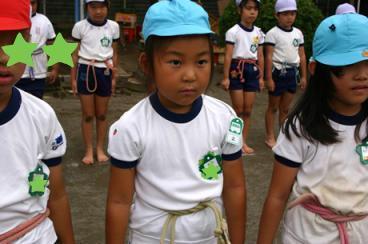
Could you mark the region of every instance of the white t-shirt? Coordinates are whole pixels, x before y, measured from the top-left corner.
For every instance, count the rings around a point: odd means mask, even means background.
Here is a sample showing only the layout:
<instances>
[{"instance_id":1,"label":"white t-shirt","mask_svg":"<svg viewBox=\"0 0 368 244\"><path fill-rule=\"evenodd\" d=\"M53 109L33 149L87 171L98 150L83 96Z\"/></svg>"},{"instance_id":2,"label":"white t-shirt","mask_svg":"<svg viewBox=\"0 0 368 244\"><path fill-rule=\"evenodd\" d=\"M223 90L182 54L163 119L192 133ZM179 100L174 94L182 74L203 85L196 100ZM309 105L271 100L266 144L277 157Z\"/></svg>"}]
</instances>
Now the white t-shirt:
<instances>
[{"instance_id":1,"label":"white t-shirt","mask_svg":"<svg viewBox=\"0 0 368 244\"><path fill-rule=\"evenodd\" d=\"M55 38L55 33L52 25L49 19L44 15L37 12L31 19L32 24L30 32L31 38L31 43L37 43L37 49L33 52L32 56L33 62L33 70L34 78L39 79L46 78L47 74L47 60L48 62L47 56L42 49L46 44L47 41ZM22 78L32 78L30 75L30 68L31 67L27 66L23 75Z\"/></svg>"},{"instance_id":2,"label":"white t-shirt","mask_svg":"<svg viewBox=\"0 0 368 244\"><path fill-rule=\"evenodd\" d=\"M338 133L340 142L329 145L324 145L320 143L312 143L301 137L299 138L290 130L292 141L288 140L282 131L280 133L273 151L280 162L285 164L290 163L300 167L297 176L292 193L292 198L298 197L304 193L312 193L317 196L322 205L345 215L350 214L368 214L368 165L363 165L356 150L357 143L354 138L354 133L357 123L365 119L361 113L355 116L343 116L332 112L328 119L331 125ZM366 134L366 120L361 124L360 134L360 138L364 138ZM298 123L297 128L300 128Z\"/></svg>"},{"instance_id":3,"label":"white t-shirt","mask_svg":"<svg viewBox=\"0 0 368 244\"><path fill-rule=\"evenodd\" d=\"M102 62L106 60L111 60L113 56L113 52L112 43L120 39L120 29L118 23L114 21L110 20L106 20L104 24L99 25L94 23L89 19L85 19L76 23L73 28L72 33L72 37L80 42L79 58L78 62L82 64L89 64L91 59L92 60L100 61L94 64L94 66L104 68L107 66Z\"/></svg>"},{"instance_id":4,"label":"white t-shirt","mask_svg":"<svg viewBox=\"0 0 368 244\"><path fill-rule=\"evenodd\" d=\"M47 103L35 97L16 88L13 88L12 97L6 109L0 113L0 155L0 170L1 174L0 181L0 234L7 232L30 218L46 211L49 194L49 190L46 186L45 193L41 196L31 196L29 192L30 188L28 176L41 164L44 173L49 175L49 168L45 165L51 166L59 164L66 149L66 142L64 133L62 128L58 121L54 111ZM15 243L54 243L56 240L56 235L51 221L47 219L30 232Z\"/></svg>"},{"instance_id":5,"label":"white t-shirt","mask_svg":"<svg viewBox=\"0 0 368 244\"><path fill-rule=\"evenodd\" d=\"M110 127L108 151L112 158L113 165L124 168L136 167L137 171L135 182L136 197L134 206L132 208L130 227L134 232L158 240L167 215L164 210L182 210L191 208L203 201L213 199L218 200L220 207L223 185L223 178L221 164L215 157L204 157L212 151L217 157L222 155L222 160L234 160L241 157L241 143L236 146L225 141L231 122L236 116L232 108L223 102L211 97L203 95L194 102L191 111L186 114L176 114L169 111L159 103L158 95L154 94L144 99L128 111L116 122ZM192 243L201 240L213 239L214 222L213 215L210 210L196 213L189 216L180 217L177 222L177 241L188 241Z\"/></svg>"},{"instance_id":6,"label":"white t-shirt","mask_svg":"<svg viewBox=\"0 0 368 244\"><path fill-rule=\"evenodd\" d=\"M251 29L247 28L240 23L239 23L230 28L226 33L226 43L234 45L232 57L234 59L240 58L243 59L251 59L258 60L258 49L259 45L263 45L264 41L264 34L261 29L255 26Z\"/></svg>"},{"instance_id":7,"label":"white t-shirt","mask_svg":"<svg viewBox=\"0 0 368 244\"><path fill-rule=\"evenodd\" d=\"M276 26L267 32L265 39L265 45L270 45L274 46L274 50L272 59L273 61L273 65L278 69L283 69L283 63L290 64L286 67L292 67L297 66L298 68L300 62L299 51L299 47L304 45L304 37L302 33L299 29L294 27L290 30L286 30L278 26Z\"/></svg>"}]
</instances>

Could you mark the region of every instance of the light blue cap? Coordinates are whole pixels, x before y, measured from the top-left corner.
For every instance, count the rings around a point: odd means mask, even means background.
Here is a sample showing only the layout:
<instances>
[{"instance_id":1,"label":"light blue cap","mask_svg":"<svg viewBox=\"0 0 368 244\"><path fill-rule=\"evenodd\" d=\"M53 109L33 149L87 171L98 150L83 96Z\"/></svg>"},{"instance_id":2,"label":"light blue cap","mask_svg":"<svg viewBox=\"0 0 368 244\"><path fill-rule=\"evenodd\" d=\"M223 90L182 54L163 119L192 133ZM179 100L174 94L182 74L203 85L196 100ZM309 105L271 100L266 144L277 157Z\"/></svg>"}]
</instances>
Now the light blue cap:
<instances>
[{"instance_id":1,"label":"light blue cap","mask_svg":"<svg viewBox=\"0 0 368 244\"><path fill-rule=\"evenodd\" d=\"M156 3L149 8L144 19L142 31L145 42L150 35L165 36L177 36L182 35L205 34L209 34L213 33L210 28L210 26L207 12L198 4L189 0L163 0Z\"/></svg>"},{"instance_id":2,"label":"light blue cap","mask_svg":"<svg viewBox=\"0 0 368 244\"><path fill-rule=\"evenodd\" d=\"M368 17L358 14L342 14L340 15L334 15L323 20L316 30L313 42L313 56L318 62L332 66L343 66L353 64L368 59Z\"/></svg>"}]
</instances>

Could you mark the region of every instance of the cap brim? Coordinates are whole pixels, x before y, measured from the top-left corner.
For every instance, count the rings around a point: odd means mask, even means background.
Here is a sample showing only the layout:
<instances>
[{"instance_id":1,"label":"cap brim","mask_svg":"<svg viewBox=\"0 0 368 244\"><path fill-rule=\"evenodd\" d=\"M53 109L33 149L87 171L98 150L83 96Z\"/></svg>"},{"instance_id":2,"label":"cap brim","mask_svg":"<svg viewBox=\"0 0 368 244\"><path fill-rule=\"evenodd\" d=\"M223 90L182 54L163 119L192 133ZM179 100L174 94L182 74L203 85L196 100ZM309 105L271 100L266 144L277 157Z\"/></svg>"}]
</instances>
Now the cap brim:
<instances>
[{"instance_id":1,"label":"cap brim","mask_svg":"<svg viewBox=\"0 0 368 244\"><path fill-rule=\"evenodd\" d=\"M320 57L315 57L316 60L321 63L326 65L333 66L344 66L349 65L360 62L366 60L368 60L368 54L367 56L364 54L368 51L354 51L356 52L342 53L332 55L328 55Z\"/></svg>"},{"instance_id":2,"label":"cap brim","mask_svg":"<svg viewBox=\"0 0 368 244\"><path fill-rule=\"evenodd\" d=\"M289 11L297 11L297 8L283 8L278 10L277 9L277 13L279 13Z\"/></svg>"},{"instance_id":3,"label":"cap brim","mask_svg":"<svg viewBox=\"0 0 368 244\"><path fill-rule=\"evenodd\" d=\"M30 28L30 22L28 23L24 23L26 22L17 19L2 17L0 17L0 31L15 30L21 30Z\"/></svg>"},{"instance_id":4,"label":"cap brim","mask_svg":"<svg viewBox=\"0 0 368 244\"><path fill-rule=\"evenodd\" d=\"M190 35L198 35L202 34L204 35L209 34L213 34L214 32L206 28L202 28L197 25L179 25L181 26L177 26L168 28L158 28L150 33L149 35L164 36L171 36ZM144 38L147 40L148 36Z\"/></svg>"}]
</instances>

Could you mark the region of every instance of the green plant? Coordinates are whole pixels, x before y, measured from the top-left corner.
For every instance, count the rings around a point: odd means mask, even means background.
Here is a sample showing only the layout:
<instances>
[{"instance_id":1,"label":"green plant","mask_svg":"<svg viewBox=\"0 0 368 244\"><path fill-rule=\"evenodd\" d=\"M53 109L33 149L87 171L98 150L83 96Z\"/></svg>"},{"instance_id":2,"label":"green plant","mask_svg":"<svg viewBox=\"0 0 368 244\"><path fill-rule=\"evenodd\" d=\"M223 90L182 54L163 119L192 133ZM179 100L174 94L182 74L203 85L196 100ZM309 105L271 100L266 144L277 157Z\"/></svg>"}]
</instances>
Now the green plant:
<instances>
[{"instance_id":1,"label":"green plant","mask_svg":"<svg viewBox=\"0 0 368 244\"><path fill-rule=\"evenodd\" d=\"M297 0L298 8L298 15L296 20L295 25L298 28L303 32L305 41L305 47L307 58L311 57L312 50L311 50L314 33L318 25L322 21L323 17L321 12L316 5L313 0ZM227 30L240 21L240 18L237 7L234 0L231 0L229 4L225 9L223 14L220 18L219 23L219 45L224 46L225 44L225 34ZM255 25L261 28L265 33L278 23L275 17L274 7L276 0L263 0L261 6L260 13L256 22Z\"/></svg>"}]
</instances>

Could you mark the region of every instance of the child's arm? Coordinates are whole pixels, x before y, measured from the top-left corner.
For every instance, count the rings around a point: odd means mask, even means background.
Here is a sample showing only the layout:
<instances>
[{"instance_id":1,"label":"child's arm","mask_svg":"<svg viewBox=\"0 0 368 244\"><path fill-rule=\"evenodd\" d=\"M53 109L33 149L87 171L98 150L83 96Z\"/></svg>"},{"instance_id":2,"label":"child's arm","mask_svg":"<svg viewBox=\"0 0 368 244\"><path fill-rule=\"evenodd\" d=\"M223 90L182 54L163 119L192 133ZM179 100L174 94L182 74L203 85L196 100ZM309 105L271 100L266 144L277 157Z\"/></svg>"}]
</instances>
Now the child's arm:
<instances>
[{"instance_id":1,"label":"child's arm","mask_svg":"<svg viewBox=\"0 0 368 244\"><path fill-rule=\"evenodd\" d=\"M272 244L276 236L279 224L283 214L290 192L295 181L296 176L299 168L294 168L286 166L282 164L275 160L272 178L268 194L264 205L259 227L259 230L257 244Z\"/></svg>"},{"instance_id":2,"label":"child's arm","mask_svg":"<svg viewBox=\"0 0 368 244\"><path fill-rule=\"evenodd\" d=\"M221 84L225 90L228 90L229 88L230 82L229 77L230 67L234 45L232 44L226 44L225 54L224 61L224 78Z\"/></svg>"},{"instance_id":3,"label":"child's arm","mask_svg":"<svg viewBox=\"0 0 368 244\"><path fill-rule=\"evenodd\" d=\"M80 47L80 43L78 43L78 45L76 49L72 55L72 58L74 66L71 69L70 77L71 79L71 87L74 95L78 94L77 93L77 80L76 82L77 71L78 55Z\"/></svg>"},{"instance_id":4,"label":"child's arm","mask_svg":"<svg viewBox=\"0 0 368 244\"><path fill-rule=\"evenodd\" d=\"M58 237L62 244L74 244L74 237L69 203L67 194L65 190L64 181L62 175L62 166L60 165L55 166L49 167L50 171L49 181L50 197L49 195L48 207L50 210L50 217L53 221L54 227Z\"/></svg>"},{"instance_id":5,"label":"child's arm","mask_svg":"<svg viewBox=\"0 0 368 244\"><path fill-rule=\"evenodd\" d=\"M47 78L48 84L53 84L56 80L58 76L59 72L59 64L57 63L53 65ZM45 43L48 45L52 45L54 42L54 40L49 40Z\"/></svg>"},{"instance_id":6,"label":"child's arm","mask_svg":"<svg viewBox=\"0 0 368 244\"><path fill-rule=\"evenodd\" d=\"M111 166L110 178L108 194L106 212L106 244L119 244L124 243L127 230L128 226L128 222L130 214L130 208L133 200L134 190L135 169L122 169L115 166Z\"/></svg>"},{"instance_id":7,"label":"child's arm","mask_svg":"<svg viewBox=\"0 0 368 244\"><path fill-rule=\"evenodd\" d=\"M224 186L222 196L224 204L229 230L230 239L232 244L243 244L245 241L246 217L246 195L245 178L243 170L243 164L242 157L238 159L233 161L223 161Z\"/></svg>"},{"instance_id":8,"label":"child's arm","mask_svg":"<svg viewBox=\"0 0 368 244\"><path fill-rule=\"evenodd\" d=\"M272 65L272 60L274 49L275 48L271 45L266 45L265 48L265 78L267 83L267 87L269 91L273 92L275 88L275 84L272 77L272 69L273 63Z\"/></svg>"},{"instance_id":9,"label":"child's arm","mask_svg":"<svg viewBox=\"0 0 368 244\"><path fill-rule=\"evenodd\" d=\"M299 48L300 64L300 70L301 76L300 81L300 85L302 89L305 89L307 84L307 64L306 57L305 53L304 46L300 46Z\"/></svg>"},{"instance_id":10,"label":"child's arm","mask_svg":"<svg viewBox=\"0 0 368 244\"><path fill-rule=\"evenodd\" d=\"M112 56L113 63L113 67L114 67L112 71L112 94L115 94L116 82L117 75L119 62L118 47L118 42L116 41L114 41L112 45L113 51L113 58Z\"/></svg>"},{"instance_id":11,"label":"child's arm","mask_svg":"<svg viewBox=\"0 0 368 244\"><path fill-rule=\"evenodd\" d=\"M258 47L257 60L258 58L259 74L259 79L260 89L263 90L264 88L264 58L263 45L261 45Z\"/></svg>"}]
</instances>

